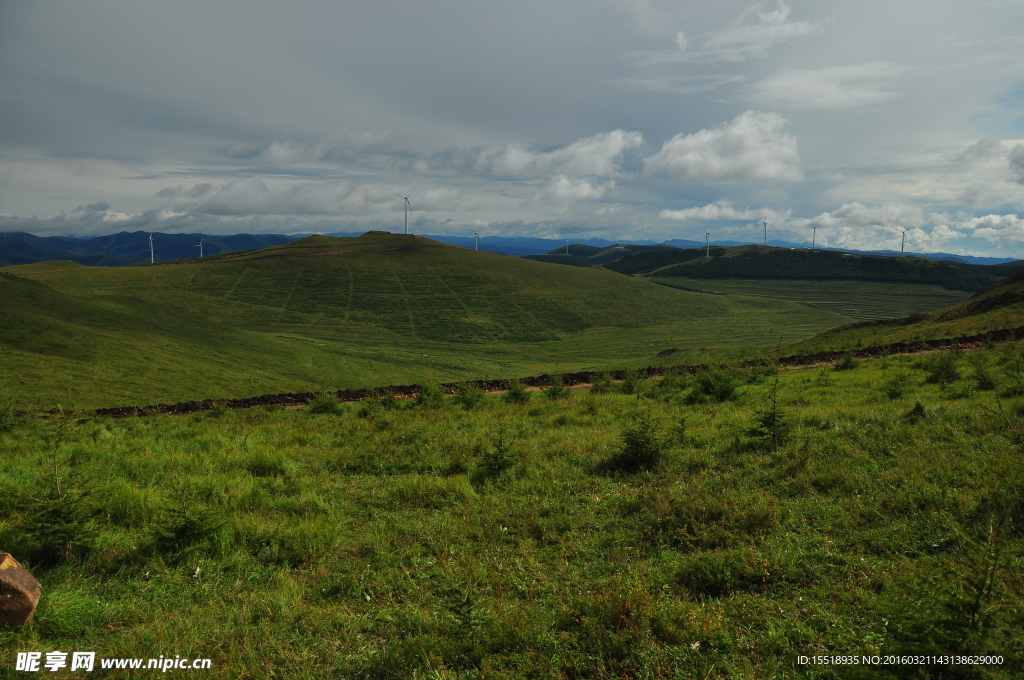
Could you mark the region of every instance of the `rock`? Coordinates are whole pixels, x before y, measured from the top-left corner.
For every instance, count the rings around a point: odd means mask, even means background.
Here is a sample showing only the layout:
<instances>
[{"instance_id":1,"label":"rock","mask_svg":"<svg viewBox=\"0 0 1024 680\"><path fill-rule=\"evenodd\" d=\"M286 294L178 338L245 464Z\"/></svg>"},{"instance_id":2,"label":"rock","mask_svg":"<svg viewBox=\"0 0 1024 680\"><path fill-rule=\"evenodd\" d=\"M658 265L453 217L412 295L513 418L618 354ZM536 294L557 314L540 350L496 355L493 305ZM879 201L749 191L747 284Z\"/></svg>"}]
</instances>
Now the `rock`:
<instances>
[{"instance_id":1,"label":"rock","mask_svg":"<svg viewBox=\"0 0 1024 680\"><path fill-rule=\"evenodd\" d=\"M30 620L34 613L41 593L41 584L8 553L0 551L0 625L14 626L23 624Z\"/></svg>"}]
</instances>

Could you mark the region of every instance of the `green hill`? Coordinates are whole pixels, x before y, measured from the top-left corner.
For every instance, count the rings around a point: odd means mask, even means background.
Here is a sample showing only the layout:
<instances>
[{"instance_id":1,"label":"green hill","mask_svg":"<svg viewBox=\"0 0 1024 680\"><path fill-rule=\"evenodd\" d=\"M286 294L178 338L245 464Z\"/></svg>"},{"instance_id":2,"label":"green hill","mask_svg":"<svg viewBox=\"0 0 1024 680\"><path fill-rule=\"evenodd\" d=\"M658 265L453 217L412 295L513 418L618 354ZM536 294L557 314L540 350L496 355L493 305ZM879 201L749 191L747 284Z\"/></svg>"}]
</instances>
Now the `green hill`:
<instances>
[{"instance_id":1,"label":"green hill","mask_svg":"<svg viewBox=\"0 0 1024 680\"><path fill-rule=\"evenodd\" d=\"M710 279L823 280L849 279L937 284L949 289L973 292L983 290L1024 267L1024 261L997 265L977 265L948 261L936 261L918 257L894 257L833 251L779 248L768 246L738 246L725 248L711 248L711 258L705 257L705 249L692 249L627 255L604 266L611 271L632 275Z\"/></svg>"},{"instance_id":2,"label":"green hill","mask_svg":"<svg viewBox=\"0 0 1024 680\"><path fill-rule=\"evenodd\" d=\"M855 323L837 327L797 342L789 347L789 351L796 353L853 348L930 339L954 339L977 335L996 330L1024 327L1024 270L960 303L932 313L910 315L898 318Z\"/></svg>"},{"instance_id":3,"label":"green hill","mask_svg":"<svg viewBox=\"0 0 1024 680\"><path fill-rule=\"evenodd\" d=\"M636 253L654 253L679 251L675 246L663 245L618 244L606 247L591 246L583 244L572 244L564 248L557 248L541 255L526 255L521 258L529 260L582 267L600 266L617 261L628 255Z\"/></svg>"},{"instance_id":4,"label":"green hill","mask_svg":"<svg viewBox=\"0 0 1024 680\"><path fill-rule=\"evenodd\" d=\"M0 327L0 341L15 359L5 363L7 384L18 399L64 401L69 377L83 407L243 395L317 388L319 380L346 387L499 376L645 363L664 349L762 345L787 324L790 337L803 337L851 320L845 316L791 302L680 291L597 268L561 267L461 248L419 237L372 232L358 238L310 237L271 248L168 263L112 268L63 268L50 262L14 270L49 287L17 288L9 281L3 310L19 318ZM138 377L151 347L172 370L164 379ZM49 353L29 340L34 336L60 338L67 351Z\"/></svg>"}]
</instances>

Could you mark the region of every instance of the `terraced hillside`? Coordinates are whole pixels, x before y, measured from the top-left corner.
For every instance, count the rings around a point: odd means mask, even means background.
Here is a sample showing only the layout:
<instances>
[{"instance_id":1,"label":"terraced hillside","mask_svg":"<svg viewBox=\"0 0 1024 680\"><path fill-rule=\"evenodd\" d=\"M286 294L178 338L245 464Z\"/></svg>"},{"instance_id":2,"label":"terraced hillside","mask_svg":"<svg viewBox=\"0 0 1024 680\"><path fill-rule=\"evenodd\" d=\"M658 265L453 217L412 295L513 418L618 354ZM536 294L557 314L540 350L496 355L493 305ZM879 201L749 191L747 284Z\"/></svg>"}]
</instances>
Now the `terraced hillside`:
<instances>
[{"instance_id":1,"label":"terraced hillside","mask_svg":"<svg viewBox=\"0 0 1024 680\"><path fill-rule=\"evenodd\" d=\"M126 402L116 397L128 384L152 391L148 397L131 390L132 401L163 401L202 397L239 397L264 392L316 389L318 379L343 387L501 376L644 363L663 349L761 345L771 341L771 334L789 325L791 337L807 336L851 319L801 304L747 297L710 295L676 290L604 270L563 267L455 247L424 238L373 232L358 238L310 237L267 249L162 264L112 268L79 267L43 263L4 270L40 282L71 301L57 306L41 299L25 302L18 311L27 334L37 333L41 315L59 314L69 345L93 343L100 359L40 353L0 332L0 342L20 357L7 376L18 381L29 370L35 376L14 391L21 398L59 400L71 378L85 405L104 406ZM133 366L146 363L129 350L134 332L171 305L196 323L150 324L169 335L163 345L176 367L174 381L151 381L148 388L134 378ZM192 334L208 335L217 347L270 342L227 360L236 372L246 376L234 390L206 374L214 370L202 361L210 346ZM95 306L130 298L133 310L79 324L72 302ZM229 331L245 332L245 342L223 335Z\"/></svg>"}]
</instances>

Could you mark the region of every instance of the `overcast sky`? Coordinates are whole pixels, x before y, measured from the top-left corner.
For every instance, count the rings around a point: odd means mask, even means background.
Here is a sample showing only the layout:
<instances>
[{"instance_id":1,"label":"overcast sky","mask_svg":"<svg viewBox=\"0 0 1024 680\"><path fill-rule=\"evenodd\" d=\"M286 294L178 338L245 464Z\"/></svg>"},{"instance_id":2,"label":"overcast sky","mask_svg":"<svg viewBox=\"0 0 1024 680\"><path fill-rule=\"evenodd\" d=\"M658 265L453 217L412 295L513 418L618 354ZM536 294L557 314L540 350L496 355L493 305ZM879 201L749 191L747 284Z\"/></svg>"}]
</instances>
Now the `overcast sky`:
<instances>
[{"instance_id":1,"label":"overcast sky","mask_svg":"<svg viewBox=\"0 0 1024 680\"><path fill-rule=\"evenodd\" d=\"M418 233L625 239L713 238L757 241L766 217L770 238L805 241L845 247L898 249L905 230L908 250L1024 257L1024 1L717 2L638 0L541 1L245 2L50 1L17 3L0 0L0 230L84 236L122 231L299 233L402 228L402 200L391 194L411 192L411 229Z\"/></svg>"}]
</instances>

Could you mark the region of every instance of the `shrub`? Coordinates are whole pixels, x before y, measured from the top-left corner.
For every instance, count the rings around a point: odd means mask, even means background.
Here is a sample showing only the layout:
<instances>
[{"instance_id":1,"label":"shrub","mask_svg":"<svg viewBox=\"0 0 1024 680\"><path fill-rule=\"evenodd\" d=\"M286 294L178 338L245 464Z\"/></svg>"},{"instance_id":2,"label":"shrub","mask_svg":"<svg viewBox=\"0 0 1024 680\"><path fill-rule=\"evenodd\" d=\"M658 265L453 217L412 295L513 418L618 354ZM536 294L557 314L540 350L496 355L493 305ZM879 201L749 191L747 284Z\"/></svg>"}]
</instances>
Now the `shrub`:
<instances>
[{"instance_id":1,"label":"shrub","mask_svg":"<svg viewBox=\"0 0 1024 680\"><path fill-rule=\"evenodd\" d=\"M631 473L654 469L661 461L666 444L661 435L660 428L649 412L637 412L633 417L633 421L622 430L620 450L606 463L606 468Z\"/></svg>"},{"instance_id":2,"label":"shrub","mask_svg":"<svg viewBox=\"0 0 1024 680\"><path fill-rule=\"evenodd\" d=\"M526 390L524 384L519 380L512 380L508 382L508 387L503 399L506 403L513 404L524 404L528 402L531 396Z\"/></svg>"},{"instance_id":3,"label":"shrub","mask_svg":"<svg viewBox=\"0 0 1024 680\"><path fill-rule=\"evenodd\" d=\"M625 394L641 394L643 386L642 379L639 373L636 369L627 369L624 375L624 379L621 385L621 391Z\"/></svg>"},{"instance_id":4,"label":"shrub","mask_svg":"<svg viewBox=\"0 0 1024 680\"><path fill-rule=\"evenodd\" d=\"M843 371L855 369L858 365L858 362L854 358L852 352L847 352L834 364L833 369L837 371Z\"/></svg>"},{"instance_id":5,"label":"shrub","mask_svg":"<svg viewBox=\"0 0 1024 680\"><path fill-rule=\"evenodd\" d=\"M425 408L439 408L443 407L445 399L445 394L440 384L433 382L429 382L420 386L415 402L418 407Z\"/></svg>"},{"instance_id":6,"label":"shrub","mask_svg":"<svg viewBox=\"0 0 1024 680\"><path fill-rule=\"evenodd\" d=\"M596 394L605 394L611 392L614 385L609 373L601 372L594 379L591 386L590 391Z\"/></svg>"},{"instance_id":7,"label":"shrub","mask_svg":"<svg viewBox=\"0 0 1024 680\"><path fill-rule=\"evenodd\" d=\"M698 373L694 380L694 385L687 397L687 402L691 404L713 402L719 403L732 400L736 397L736 389L741 383L741 377L736 369L726 368L721 368L716 370L705 370Z\"/></svg>"},{"instance_id":8,"label":"shrub","mask_svg":"<svg viewBox=\"0 0 1024 680\"><path fill-rule=\"evenodd\" d=\"M335 414L341 411L341 406L335 397L329 393L321 392L308 402L307 408L310 413L317 414Z\"/></svg>"},{"instance_id":9,"label":"shrub","mask_svg":"<svg viewBox=\"0 0 1024 680\"><path fill-rule=\"evenodd\" d=\"M545 396L551 400L556 400L564 398L569 395L569 390L565 387L563 379L561 375L552 375L550 379L548 387L544 391Z\"/></svg>"},{"instance_id":10,"label":"shrub","mask_svg":"<svg viewBox=\"0 0 1024 680\"><path fill-rule=\"evenodd\" d=\"M458 391L455 397L455 401L464 408L468 410L475 408L481 404L484 398L484 392L471 383L463 383L459 385Z\"/></svg>"},{"instance_id":11,"label":"shrub","mask_svg":"<svg viewBox=\"0 0 1024 680\"><path fill-rule=\"evenodd\" d=\"M927 374L925 382L942 386L958 381L961 377L957 365L957 359L954 353L949 351L937 353L920 361L920 366Z\"/></svg>"}]
</instances>

